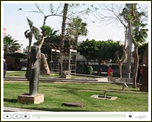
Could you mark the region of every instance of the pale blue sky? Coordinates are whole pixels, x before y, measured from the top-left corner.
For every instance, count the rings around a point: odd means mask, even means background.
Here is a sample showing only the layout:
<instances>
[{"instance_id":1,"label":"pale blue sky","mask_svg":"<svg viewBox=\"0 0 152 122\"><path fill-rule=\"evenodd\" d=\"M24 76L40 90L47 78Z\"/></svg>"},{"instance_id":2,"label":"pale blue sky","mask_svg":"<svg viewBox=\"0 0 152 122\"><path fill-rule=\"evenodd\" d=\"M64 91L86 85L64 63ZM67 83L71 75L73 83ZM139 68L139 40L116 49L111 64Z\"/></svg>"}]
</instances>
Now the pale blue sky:
<instances>
[{"instance_id":1,"label":"pale blue sky","mask_svg":"<svg viewBox=\"0 0 152 122\"><path fill-rule=\"evenodd\" d=\"M2 25L5 29L6 27L6 34L10 34L14 39L19 40L19 43L23 44L24 49L28 44L28 40L24 37L24 33L29 27L27 23L26 17L30 18L34 23L34 24L36 27L40 27L42 25L43 19L43 15L41 14L31 12L27 12L25 11L30 11L37 10L37 9L34 3L30 3L28 2L24 3L18 2L14 3L10 2L12 3L5 3L1 9L3 10L2 23L3 21ZM99 23L99 21L92 15L90 15L83 21L87 22L88 26L88 35L85 37L81 37L80 36L79 41L85 40L86 38L98 40L105 40L111 39L117 41L117 40L122 41L124 41L124 28L118 23L119 22L108 25L105 23ZM51 17L47 19L46 24L50 26L56 30L61 30L61 25L62 19L59 17ZM49 15L49 3L45 4L40 3L39 5L46 15ZM23 9L23 11L18 11L19 7ZM92 23L92 21L95 21L95 23ZM81 16L82 18L85 16ZM34 42L35 42L34 38L33 41ZM102 3L97 3L100 4Z\"/></svg>"}]
</instances>

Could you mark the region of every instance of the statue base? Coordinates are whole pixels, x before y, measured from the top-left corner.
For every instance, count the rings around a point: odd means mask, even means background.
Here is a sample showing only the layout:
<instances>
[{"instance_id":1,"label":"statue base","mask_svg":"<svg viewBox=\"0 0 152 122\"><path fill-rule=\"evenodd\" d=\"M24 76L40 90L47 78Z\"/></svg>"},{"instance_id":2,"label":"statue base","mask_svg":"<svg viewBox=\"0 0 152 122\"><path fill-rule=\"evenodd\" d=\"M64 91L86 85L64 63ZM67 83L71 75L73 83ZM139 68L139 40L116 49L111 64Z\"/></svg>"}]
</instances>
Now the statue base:
<instances>
[{"instance_id":1,"label":"statue base","mask_svg":"<svg viewBox=\"0 0 152 122\"><path fill-rule=\"evenodd\" d=\"M18 96L18 102L27 104L28 103L39 104L43 102L44 102L44 94L40 94L30 95L27 93L23 94Z\"/></svg>"},{"instance_id":2,"label":"statue base","mask_svg":"<svg viewBox=\"0 0 152 122\"><path fill-rule=\"evenodd\" d=\"M71 72L69 71L63 71L61 76L59 77L62 78L71 78Z\"/></svg>"}]
</instances>

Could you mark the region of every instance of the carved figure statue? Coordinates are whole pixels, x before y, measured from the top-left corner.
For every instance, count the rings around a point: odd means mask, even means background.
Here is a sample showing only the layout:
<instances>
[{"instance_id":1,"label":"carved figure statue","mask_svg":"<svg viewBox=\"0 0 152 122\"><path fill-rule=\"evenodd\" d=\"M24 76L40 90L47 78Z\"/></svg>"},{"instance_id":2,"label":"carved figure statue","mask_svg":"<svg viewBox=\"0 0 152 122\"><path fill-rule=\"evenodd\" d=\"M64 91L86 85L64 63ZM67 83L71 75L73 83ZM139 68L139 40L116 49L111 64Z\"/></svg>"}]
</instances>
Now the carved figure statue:
<instances>
[{"instance_id":1,"label":"carved figure statue","mask_svg":"<svg viewBox=\"0 0 152 122\"><path fill-rule=\"evenodd\" d=\"M34 95L38 93L39 77L40 72L41 58L41 52L38 46L32 46L31 48L31 52L29 54L27 65L28 67L27 68L26 77L29 81L29 93L30 95Z\"/></svg>"}]
</instances>

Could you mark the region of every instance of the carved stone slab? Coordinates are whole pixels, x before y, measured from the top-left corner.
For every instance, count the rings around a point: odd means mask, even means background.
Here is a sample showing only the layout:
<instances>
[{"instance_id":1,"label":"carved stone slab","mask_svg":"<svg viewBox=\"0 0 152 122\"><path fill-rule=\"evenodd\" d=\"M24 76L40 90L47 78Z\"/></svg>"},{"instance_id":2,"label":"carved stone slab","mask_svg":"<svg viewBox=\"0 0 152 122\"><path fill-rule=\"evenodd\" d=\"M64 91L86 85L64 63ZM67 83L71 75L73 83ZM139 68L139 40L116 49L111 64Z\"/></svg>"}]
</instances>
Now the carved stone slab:
<instances>
[{"instance_id":1,"label":"carved stone slab","mask_svg":"<svg viewBox=\"0 0 152 122\"><path fill-rule=\"evenodd\" d=\"M44 102L44 94L40 94L30 95L27 93L23 94L18 96L18 102L27 104L28 103L39 104L43 102Z\"/></svg>"}]
</instances>

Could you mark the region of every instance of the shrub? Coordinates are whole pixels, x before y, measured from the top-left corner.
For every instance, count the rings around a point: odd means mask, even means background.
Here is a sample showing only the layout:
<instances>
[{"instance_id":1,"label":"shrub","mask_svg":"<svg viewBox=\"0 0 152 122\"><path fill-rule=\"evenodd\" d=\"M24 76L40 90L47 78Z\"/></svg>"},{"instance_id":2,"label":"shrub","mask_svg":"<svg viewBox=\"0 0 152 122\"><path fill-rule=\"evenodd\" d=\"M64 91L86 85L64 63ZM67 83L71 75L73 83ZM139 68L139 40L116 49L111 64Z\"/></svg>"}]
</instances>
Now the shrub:
<instances>
[{"instance_id":1,"label":"shrub","mask_svg":"<svg viewBox=\"0 0 152 122\"><path fill-rule=\"evenodd\" d=\"M93 70L92 66L87 66L87 68L86 73L91 75L93 72Z\"/></svg>"}]
</instances>

